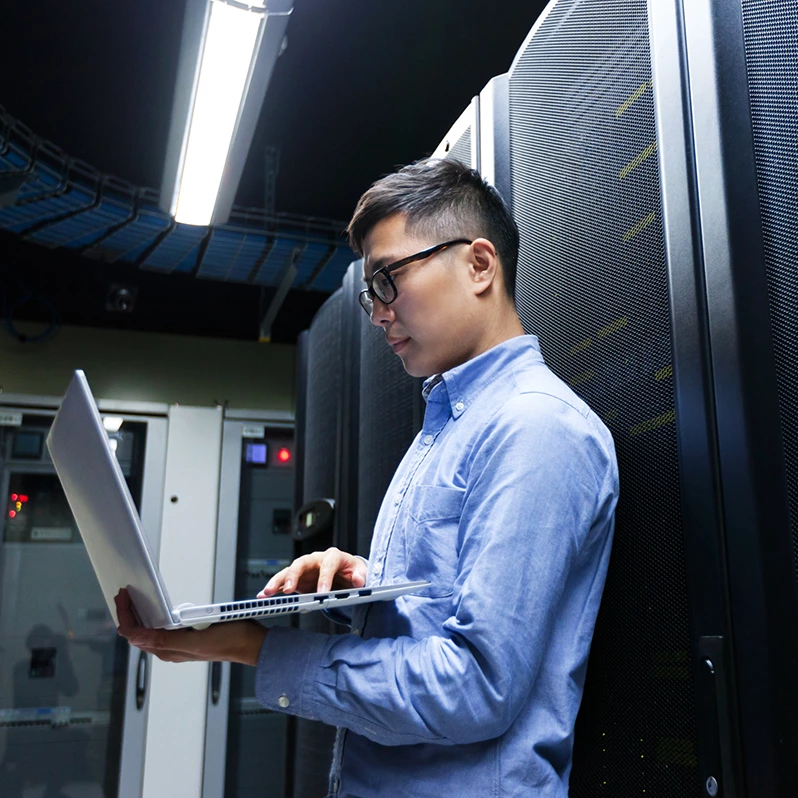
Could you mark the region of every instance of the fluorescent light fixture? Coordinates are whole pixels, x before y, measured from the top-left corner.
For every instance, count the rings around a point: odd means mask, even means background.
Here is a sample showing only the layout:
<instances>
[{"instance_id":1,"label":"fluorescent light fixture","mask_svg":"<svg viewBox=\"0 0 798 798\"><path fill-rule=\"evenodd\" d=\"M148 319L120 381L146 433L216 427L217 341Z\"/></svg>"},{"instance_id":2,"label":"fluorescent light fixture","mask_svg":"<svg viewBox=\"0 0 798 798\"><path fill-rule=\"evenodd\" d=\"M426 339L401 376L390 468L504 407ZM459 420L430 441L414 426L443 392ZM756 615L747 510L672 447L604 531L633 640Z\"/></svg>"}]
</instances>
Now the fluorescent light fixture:
<instances>
[{"instance_id":1,"label":"fluorescent light fixture","mask_svg":"<svg viewBox=\"0 0 798 798\"><path fill-rule=\"evenodd\" d=\"M118 432L121 427L123 423L123 418L119 417L107 416L103 416L103 425L107 432L115 433Z\"/></svg>"},{"instance_id":2,"label":"fluorescent light fixture","mask_svg":"<svg viewBox=\"0 0 798 798\"><path fill-rule=\"evenodd\" d=\"M281 50L288 18L292 10L292 0L251 0L245 3L234 0L187 0L183 37L160 205L180 223L203 226L223 223L228 217L276 58Z\"/></svg>"},{"instance_id":3,"label":"fluorescent light fixture","mask_svg":"<svg viewBox=\"0 0 798 798\"><path fill-rule=\"evenodd\" d=\"M246 85L253 53L261 22L261 15L219 2L212 2L207 35L202 57L198 85L189 128L188 144L177 197L175 221L198 226L210 224L241 101Z\"/></svg>"}]
</instances>

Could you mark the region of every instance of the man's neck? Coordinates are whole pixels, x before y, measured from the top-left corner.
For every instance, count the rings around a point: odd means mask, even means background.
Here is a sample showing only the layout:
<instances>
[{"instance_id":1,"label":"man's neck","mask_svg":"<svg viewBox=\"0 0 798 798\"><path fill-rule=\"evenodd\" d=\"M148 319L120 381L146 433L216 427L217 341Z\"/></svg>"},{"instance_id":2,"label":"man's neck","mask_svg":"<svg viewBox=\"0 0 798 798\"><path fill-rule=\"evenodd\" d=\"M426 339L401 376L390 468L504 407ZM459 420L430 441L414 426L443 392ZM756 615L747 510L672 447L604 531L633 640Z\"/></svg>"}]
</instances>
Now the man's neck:
<instances>
[{"instance_id":1,"label":"man's neck","mask_svg":"<svg viewBox=\"0 0 798 798\"><path fill-rule=\"evenodd\" d=\"M506 341L526 334L514 306L508 303L506 307L494 315L493 323L488 326L478 348L480 350L475 354L481 354Z\"/></svg>"}]
</instances>

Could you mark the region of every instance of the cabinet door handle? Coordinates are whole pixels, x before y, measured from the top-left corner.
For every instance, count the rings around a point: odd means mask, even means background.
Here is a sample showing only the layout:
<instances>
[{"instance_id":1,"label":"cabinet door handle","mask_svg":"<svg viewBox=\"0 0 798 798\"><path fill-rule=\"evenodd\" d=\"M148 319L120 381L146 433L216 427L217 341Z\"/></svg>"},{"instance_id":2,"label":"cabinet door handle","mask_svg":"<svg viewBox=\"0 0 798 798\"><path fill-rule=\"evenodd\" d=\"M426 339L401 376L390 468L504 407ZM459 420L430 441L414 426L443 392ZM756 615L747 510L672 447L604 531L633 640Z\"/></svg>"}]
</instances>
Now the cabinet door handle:
<instances>
[{"instance_id":1,"label":"cabinet door handle","mask_svg":"<svg viewBox=\"0 0 798 798\"><path fill-rule=\"evenodd\" d=\"M698 639L699 671L698 696L711 732L710 748L707 765L707 772L702 774L704 795L726 798L734 798L736 794L733 763L732 723L728 695L728 677L723 636L703 636Z\"/></svg>"},{"instance_id":2,"label":"cabinet door handle","mask_svg":"<svg viewBox=\"0 0 798 798\"><path fill-rule=\"evenodd\" d=\"M211 669L211 701L214 706L218 704L220 696L222 672L222 662L212 662Z\"/></svg>"},{"instance_id":3,"label":"cabinet door handle","mask_svg":"<svg viewBox=\"0 0 798 798\"><path fill-rule=\"evenodd\" d=\"M148 665L147 654L144 652L140 652L136 676L136 706L137 710L141 710L146 700L146 696L148 677Z\"/></svg>"}]
</instances>

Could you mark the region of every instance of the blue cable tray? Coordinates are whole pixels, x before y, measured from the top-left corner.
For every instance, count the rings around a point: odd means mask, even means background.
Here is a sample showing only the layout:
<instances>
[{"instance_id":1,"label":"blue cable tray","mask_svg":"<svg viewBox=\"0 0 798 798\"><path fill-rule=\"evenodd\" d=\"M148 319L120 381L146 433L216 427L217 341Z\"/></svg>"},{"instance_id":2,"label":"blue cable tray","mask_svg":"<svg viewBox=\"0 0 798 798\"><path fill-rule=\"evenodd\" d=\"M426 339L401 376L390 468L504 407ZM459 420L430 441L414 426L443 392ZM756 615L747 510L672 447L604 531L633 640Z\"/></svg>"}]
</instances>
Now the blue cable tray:
<instances>
[{"instance_id":1,"label":"blue cable tray","mask_svg":"<svg viewBox=\"0 0 798 798\"><path fill-rule=\"evenodd\" d=\"M63 247L109 263L124 261L145 269L171 273L187 273L203 279L238 282L278 287L293 259L297 272L292 287L331 293L340 285L347 266L354 258L340 232L343 222L267 213L260 209L234 207L228 223L210 228L177 224L160 209L158 193L98 172L89 165L71 158L53 144L37 138L31 131L0 108L0 173L22 173L25 177L13 204L0 207L0 228L51 248Z\"/></svg>"},{"instance_id":2,"label":"blue cable tray","mask_svg":"<svg viewBox=\"0 0 798 798\"><path fill-rule=\"evenodd\" d=\"M207 279L246 281L261 257L265 255L265 249L269 240L267 234L247 233L240 235L229 230L219 229L214 231L197 276Z\"/></svg>"},{"instance_id":3,"label":"blue cable tray","mask_svg":"<svg viewBox=\"0 0 798 798\"><path fill-rule=\"evenodd\" d=\"M123 221L129 217L129 210L120 204L110 200L104 200L96 208L92 208L77 216L53 224L31 235L30 239L51 247L60 246L72 248L78 248L87 245L95 240L110 227Z\"/></svg>"},{"instance_id":4,"label":"blue cable tray","mask_svg":"<svg viewBox=\"0 0 798 798\"><path fill-rule=\"evenodd\" d=\"M202 228L186 225L177 225L159 244L142 263L143 267L154 270L170 272L174 271L199 244L207 232L207 228Z\"/></svg>"},{"instance_id":5,"label":"blue cable tray","mask_svg":"<svg viewBox=\"0 0 798 798\"><path fill-rule=\"evenodd\" d=\"M257 284L275 285L279 283L279 279L283 274L290 258L299 243L296 239L276 238L267 256L254 279Z\"/></svg>"},{"instance_id":6,"label":"blue cable tray","mask_svg":"<svg viewBox=\"0 0 798 798\"><path fill-rule=\"evenodd\" d=\"M335 254L316 278L308 287L311 290L319 291L327 293L332 293L342 284L344 276L350 264L356 259L351 250L347 247L344 249L338 249Z\"/></svg>"}]
</instances>

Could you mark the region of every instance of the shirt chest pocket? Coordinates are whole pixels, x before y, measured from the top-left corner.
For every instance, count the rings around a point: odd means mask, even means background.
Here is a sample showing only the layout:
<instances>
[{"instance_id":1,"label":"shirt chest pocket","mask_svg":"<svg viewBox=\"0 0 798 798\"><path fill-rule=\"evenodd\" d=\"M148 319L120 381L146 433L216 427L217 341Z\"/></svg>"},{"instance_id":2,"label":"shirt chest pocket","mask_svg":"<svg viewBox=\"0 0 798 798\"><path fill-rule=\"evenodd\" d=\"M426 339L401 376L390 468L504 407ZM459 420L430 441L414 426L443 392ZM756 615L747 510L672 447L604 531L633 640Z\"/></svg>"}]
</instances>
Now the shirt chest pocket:
<instances>
[{"instance_id":1,"label":"shirt chest pocket","mask_svg":"<svg viewBox=\"0 0 798 798\"><path fill-rule=\"evenodd\" d=\"M458 534L465 490L444 487L417 485L408 491L405 501L404 537L406 564L406 578L411 581L426 580L432 583L417 594L421 596L437 598L451 595L458 568L459 547Z\"/></svg>"}]
</instances>

